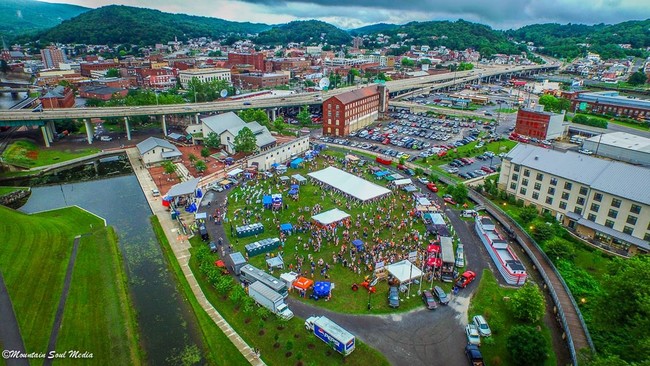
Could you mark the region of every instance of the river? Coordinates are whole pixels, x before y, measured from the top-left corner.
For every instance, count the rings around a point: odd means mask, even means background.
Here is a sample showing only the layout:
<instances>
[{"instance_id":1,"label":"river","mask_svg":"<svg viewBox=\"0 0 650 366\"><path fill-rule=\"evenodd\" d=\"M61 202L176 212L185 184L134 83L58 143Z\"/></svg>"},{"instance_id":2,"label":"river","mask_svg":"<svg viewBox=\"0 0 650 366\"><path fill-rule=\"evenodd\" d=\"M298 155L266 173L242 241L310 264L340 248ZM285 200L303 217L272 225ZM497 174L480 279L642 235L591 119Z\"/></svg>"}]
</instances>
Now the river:
<instances>
[{"instance_id":1,"label":"river","mask_svg":"<svg viewBox=\"0 0 650 366\"><path fill-rule=\"evenodd\" d=\"M152 212L135 175L129 175L97 180L53 185L32 188L31 198L20 210L30 213L72 205L77 205L101 216L106 219L108 224L114 227L119 237L119 245L126 264L129 281L129 287L136 310L141 342L147 356L148 364L153 365L171 364L169 358L178 354L188 346L193 345L203 348L198 326L191 309L177 288L175 279L169 270L162 252L149 221Z\"/></svg>"}]
</instances>

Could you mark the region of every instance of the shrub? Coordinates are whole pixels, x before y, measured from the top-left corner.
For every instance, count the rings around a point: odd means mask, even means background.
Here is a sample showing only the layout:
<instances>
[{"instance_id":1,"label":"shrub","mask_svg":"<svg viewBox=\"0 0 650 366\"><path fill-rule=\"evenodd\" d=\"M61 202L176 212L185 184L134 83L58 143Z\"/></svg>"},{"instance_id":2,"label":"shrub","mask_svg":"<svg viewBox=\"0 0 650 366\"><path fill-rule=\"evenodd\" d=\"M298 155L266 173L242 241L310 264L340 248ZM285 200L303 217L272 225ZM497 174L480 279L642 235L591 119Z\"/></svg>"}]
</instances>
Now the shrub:
<instances>
[{"instance_id":1,"label":"shrub","mask_svg":"<svg viewBox=\"0 0 650 366\"><path fill-rule=\"evenodd\" d=\"M516 365L544 365L545 361L548 357L547 351L548 345L544 337L535 327L529 326L514 326L507 339L507 348L513 360Z\"/></svg>"}]
</instances>

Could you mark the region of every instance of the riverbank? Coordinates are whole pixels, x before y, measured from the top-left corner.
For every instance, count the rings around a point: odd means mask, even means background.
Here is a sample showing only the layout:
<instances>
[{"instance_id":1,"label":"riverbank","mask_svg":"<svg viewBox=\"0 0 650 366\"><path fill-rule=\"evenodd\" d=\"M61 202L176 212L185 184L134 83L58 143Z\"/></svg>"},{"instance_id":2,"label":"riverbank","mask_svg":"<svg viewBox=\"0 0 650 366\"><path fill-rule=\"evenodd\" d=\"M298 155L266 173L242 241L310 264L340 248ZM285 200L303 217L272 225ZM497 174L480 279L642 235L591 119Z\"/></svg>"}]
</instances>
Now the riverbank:
<instances>
[{"instance_id":1,"label":"riverbank","mask_svg":"<svg viewBox=\"0 0 650 366\"><path fill-rule=\"evenodd\" d=\"M125 283L125 269L118 253L116 238L111 228L107 228L103 219L77 207L71 207L29 215L0 207L0 232L3 254L0 258L0 265L18 321L27 352L46 352L58 303L63 289L65 273L71 253L73 240L77 235L90 234L80 245L71 283L63 321L56 348L57 352L72 350L92 353L95 360L111 360L117 364L142 364L142 358L138 340L137 326Z\"/></svg>"}]
</instances>

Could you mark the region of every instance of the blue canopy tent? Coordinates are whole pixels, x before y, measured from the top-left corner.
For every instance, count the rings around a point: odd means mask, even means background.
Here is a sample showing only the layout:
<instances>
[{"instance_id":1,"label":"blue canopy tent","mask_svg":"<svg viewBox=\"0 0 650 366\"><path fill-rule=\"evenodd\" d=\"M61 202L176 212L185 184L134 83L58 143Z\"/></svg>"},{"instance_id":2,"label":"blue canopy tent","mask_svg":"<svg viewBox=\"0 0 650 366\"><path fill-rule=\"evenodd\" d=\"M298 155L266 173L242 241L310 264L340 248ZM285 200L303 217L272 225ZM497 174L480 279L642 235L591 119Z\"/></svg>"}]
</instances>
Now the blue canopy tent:
<instances>
[{"instance_id":1,"label":"blue canopy tent","mask_svg":"<svg viewBox=\"0 0 650 366\"><path fill-rule=\"evenodd\" d=\"M373 174L378 177L382 177L386 175L390 174L390 171L379 171Z\"/></svg>"},{"instance_id":2,"label":"blue canopy tent","mask_svg":"<svg viewBox=\"0 0 650 366\"><path fill-rule=\"evenodd\" d=\"M199 188L197 188L196 192L196 196L197 198L201 198L203 195L202 190Z\"/></svg>"},{"instance_id":3,"label":"blue canopy tent","mask_svg":"<svg viewBox=\"0 0 650 366\"><path fill-rule=\"evenodd\" d=\"M299 185L296 184L292 184L290 188L293 189L299 189Z\"/></svg>"},{"instance_id":4,"label":"blue canopy tent","mask_svg":"<svg viewBox=\"0 0 650 366\"><path fill-rule=\"evenodd\" d=\"M281 232L286 233L284 234L290 235L292 231L293 228L291 223L283 223L285 224L281 224L280 227Z\"/></svg>"},{"instance_id":5,"label":"blue canopy tent","mask_svg":"<svg viewBox=\"0 0 650 366\"><path fill-rule=\"evenodd\" d=\"M363 251L364 249L364 244L362 240L358 239L355 240L351 243L356 247L357 251Z\"/></svg>"},{"instance_id":6,"label":"blue canopy tent","mask_svg":"<svg viewBox=\"0 0 650 366\"><path fill-rule=\"evenodd\" d=\"M298 189L293 188L287 192L289 193L287 194L292 195L297 195L299 193Z\"/></svg>"},{"instance_id":7,"label":"blue canopy tent","mask_svg":"<svg viewBox=\"0 0 650 366\"><path fill-rule=\"evenodd\" d=\"M262 200L264 208L270 209L272 204L272 197L269 195L264 195Z\"/></svg>"},{"instance_id":8,"label":"blue canopy tent","mask_svg":"<svg viewBox=\"0 0 650 366\"><path fill-rule=\"evenodd\" d=\"M313 289L314 296L315 295L319 297L326 297L330 296L331 290L331 283L322 281L320 282L315 282Z\"/></svg>"},{"instance_id":9,"label":"blue canopy tent","mask_svg":"<svg viewBox=\"0 0 650 366\"><path fill-rule=\"evenodd\" d=\"M272 168L276 168L280 166L280 164L278 163L273 163L271 166Z\"/></svg>"},{"instance_id":10,"label":"blue canopy tent","mask_svg":"<svg viewBox=\"0 0 650 366\"><path fill-rule=\"evenodd\" d=\"M291 160L290 166L291 168L298 169L303 162L304 160L301 158L297 158L292 161Z\"/></svg>"},{"instance_id":11,"label":"blue canopy tent","mask_svg":"<svg viewBox=\"0 0 650 366\"><path fill-rule=\"evenodd\" d=\"M186 212L193 213L197 211L197 207L195 203L191 203L193 204L189 204L191 205L184 210L188 211Z\"/></svg>"}]
</instances>

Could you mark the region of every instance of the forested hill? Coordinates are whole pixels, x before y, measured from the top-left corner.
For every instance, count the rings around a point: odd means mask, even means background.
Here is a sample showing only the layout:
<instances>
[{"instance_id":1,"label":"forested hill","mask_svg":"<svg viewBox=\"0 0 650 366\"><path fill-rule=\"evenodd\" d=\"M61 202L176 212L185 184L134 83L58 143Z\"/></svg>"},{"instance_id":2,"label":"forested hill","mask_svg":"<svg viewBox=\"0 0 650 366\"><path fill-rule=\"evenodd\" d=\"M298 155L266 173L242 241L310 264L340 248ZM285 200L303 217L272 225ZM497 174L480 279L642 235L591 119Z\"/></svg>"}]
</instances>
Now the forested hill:
<instances>
[{"instance_id":1,"label":"forested hill","mask_svg":"<svg viewBox=\"0 0 650 366\"><path fill-rule=\"evenodd\" d=\"M622 58L626 56L648 56L641 50L650 47L650 19L642 21L630 21L611 25L599 24L595 25L569 24L538 24L526 26L515 30L505 32L517 41L533 42L535 46L542 47L538 52L552 56L572 58L582 56L588 51L600 54L602 58ZM625 49L619 45L630 45L631 49Z\"/></svg>"},{"instance_id":2,"label":"forested hill","mask_svg":"<svg viewBox=\"0 0 650 366\"><path fill-rule=\"evenodd\" d=\"M32 38L48 42L101 44L110 44L127 43L145 45L150 45L172 41L176 37L180 40L185 40L189 38L208 37L216 38L231 34L254 34L269 28L267 24L233 22L215 18L166 13L156 10L123 6L112 5L92 10L66 21L55 27L40 33Z\"/></svg>"},{"instance_id":3,"label":"forested hill","mask_svg":"<svg viewBox=\"0 0 650 366\"><path fill-rule=\"evenodd\" d=\"M382 23L378 23L353 29L349 30L349 33L353 35L360 35L377 33L381 33L390 30L392 30L401 26L396 24Z\"/></svg>"},{"instance_id":4,"label":"forested hill","mask_svg":"<svg viewBox=\"0 0 650 366\"><path fill-rule=\"evenodd\" d=\"M450 49L459 50L470 48L476 49L484 56L489 56L497 53L516 54L526 50L524 45L519 46L510 41L502 31L494 30L486 25L459 20L454 22L450 21L411 22L392 29L380 31L385 35L391 36L392 43L401 40L405 40L406 45L427 45L431 47L444 46ZM398 34L406 35L400 38Z\"/></svg>"},{"instance_id":5,"label":"forested hill","mask_svg":"<svg viewBox=\"0 0 650 366\"><path fill-rule=\"evenodd\" d=\"M47 3L33 0L2 0L0 3L0 33L9 36L45 29L58 25L64 20L72 18L91 9L75 5Z\"/></svg>"},{"instance_id":6,"label":"forested hill","mask_svg":"<svg viewBox=\"0 0 650 366\"><path fill-rule=\"evenodd\" d=\"M286 44L290 42L303 42L308 45L312 44L315 45L326 43L332 45L348 44L351 40L351 36L346 32L330 24L320 21L312 20L306 21L294 21L265 31L260 33L255 41L260 44Z\"/></svg>"}]
</instances>

